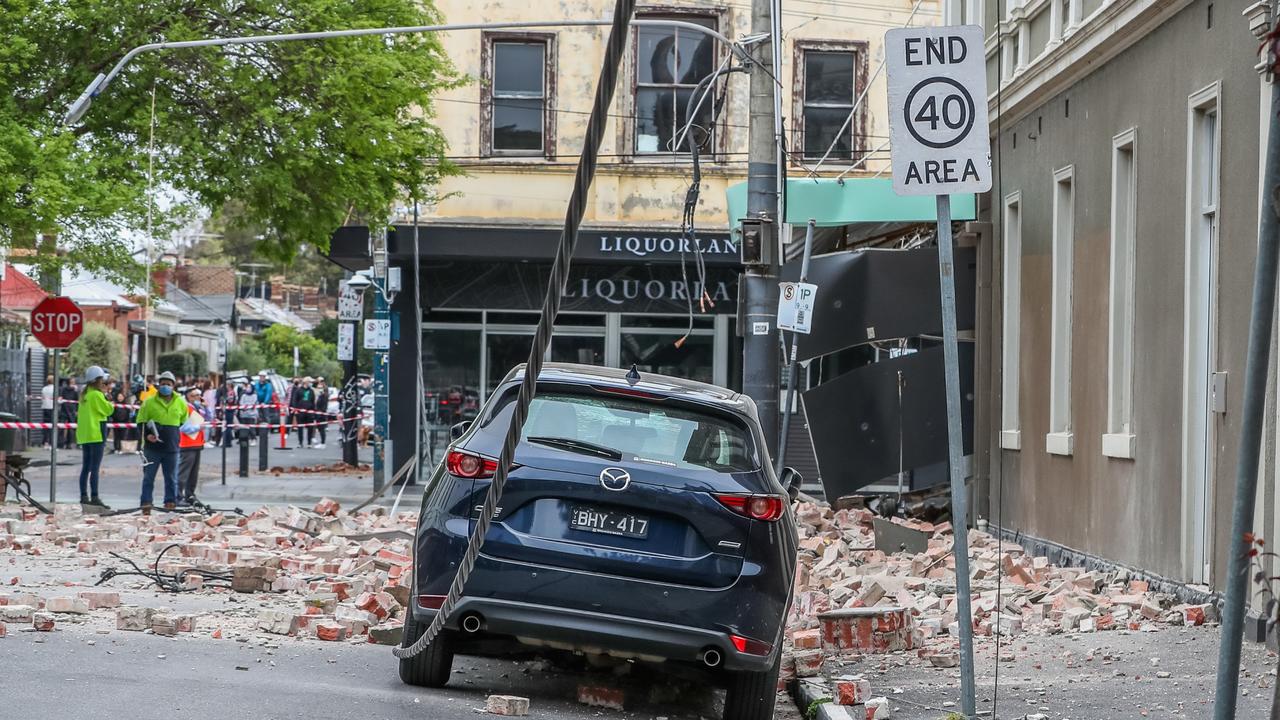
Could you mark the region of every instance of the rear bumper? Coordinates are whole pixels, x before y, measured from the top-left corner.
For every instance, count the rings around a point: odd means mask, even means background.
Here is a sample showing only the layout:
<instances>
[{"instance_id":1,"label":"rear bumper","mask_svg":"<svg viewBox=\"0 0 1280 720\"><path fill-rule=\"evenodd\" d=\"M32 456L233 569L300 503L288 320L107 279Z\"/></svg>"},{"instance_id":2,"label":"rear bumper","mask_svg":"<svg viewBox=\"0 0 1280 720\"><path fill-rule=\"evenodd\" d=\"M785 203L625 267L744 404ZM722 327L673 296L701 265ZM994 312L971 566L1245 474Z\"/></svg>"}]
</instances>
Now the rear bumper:
<instances>
[{"instance_id":1,"label":"rear bumper","mask_svg":"<svg viewBox=\"0 0 1280 720\"><path fill-rule=\"evenodd\" d=\"M723 657L722 669L733 671L764 671L770 669L776 648L766 657L737 652L727 633L694 627L568 608L533 604L512 600L464 597L457 605L447 624L450 629L459 630L461 619L475 613L482 618L482 634L513 637L528 644L621 657L632 657L656 661L669 660L699 663L705 650L713 647ZM415 600L414 611L416 619L428 623L437 611L420 607Z\"/></svg>"}]
</instances>

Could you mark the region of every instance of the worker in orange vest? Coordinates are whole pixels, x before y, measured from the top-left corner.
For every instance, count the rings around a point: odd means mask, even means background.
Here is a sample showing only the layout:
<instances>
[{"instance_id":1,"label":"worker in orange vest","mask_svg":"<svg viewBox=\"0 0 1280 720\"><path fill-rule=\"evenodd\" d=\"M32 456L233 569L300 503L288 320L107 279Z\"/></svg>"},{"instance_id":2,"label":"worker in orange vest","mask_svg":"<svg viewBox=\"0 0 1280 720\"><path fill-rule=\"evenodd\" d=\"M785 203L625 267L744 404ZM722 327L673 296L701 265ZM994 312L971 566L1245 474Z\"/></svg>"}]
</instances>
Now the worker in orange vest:
<instances>
[{"instance_id":1,"label":"worker in orange vest","mask_svg":"<svg viewBox=\"0 0 1280 720\"><path fill-rule=\"evenodd\" d=\"M179 497L185 500L187 504L194 504L196 500L195 492L197 486L201 453L205 445L205 421L202 411L203 400L199 388L192 388L187 392L188 415L186 420L179 430L179 446L180 452L178 482Z\"/></svg>"}]
</instances>

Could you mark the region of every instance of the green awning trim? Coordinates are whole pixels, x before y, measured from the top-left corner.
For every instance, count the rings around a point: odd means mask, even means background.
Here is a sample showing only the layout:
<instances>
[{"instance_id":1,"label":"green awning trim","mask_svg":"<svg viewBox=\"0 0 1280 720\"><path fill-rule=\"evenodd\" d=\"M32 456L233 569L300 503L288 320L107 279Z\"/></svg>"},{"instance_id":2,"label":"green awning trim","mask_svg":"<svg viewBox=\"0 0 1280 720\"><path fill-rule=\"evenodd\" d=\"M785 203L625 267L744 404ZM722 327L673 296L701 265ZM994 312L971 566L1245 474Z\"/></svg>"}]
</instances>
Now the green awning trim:
<instances>
[{"instance_id":1,"label":"green awning trim","mask_svg":"<svg viewBox=\"0 0 1280 720\"><path fill-rule=\"evenodd\" d=\"M803 226L811 218L816 219L818 226L828 227L867 222L936 222L936 204L933 196L900 196L893 192L891 178L847 178L841 183L833 179L789 179L787 183L787 223ZM727 194L730 226L736 228L746 213L746 181L729 187ZM952 195L951 209L953 220L976 220L976 196L972 194Z\"/></svg>"}]
</instances>

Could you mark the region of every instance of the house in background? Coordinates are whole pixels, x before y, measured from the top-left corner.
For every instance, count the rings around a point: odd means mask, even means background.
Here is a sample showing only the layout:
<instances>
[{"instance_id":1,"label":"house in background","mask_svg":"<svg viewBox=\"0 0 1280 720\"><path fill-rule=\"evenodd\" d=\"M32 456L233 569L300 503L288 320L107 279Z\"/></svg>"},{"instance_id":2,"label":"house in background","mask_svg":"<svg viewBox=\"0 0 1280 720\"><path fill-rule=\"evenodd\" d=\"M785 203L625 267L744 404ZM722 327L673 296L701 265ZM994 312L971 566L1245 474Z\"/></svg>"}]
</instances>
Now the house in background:
<instances>
[{"instance_id":1,"label":"house in background","mask_svg":"<svg viewBox=\"0 0 1280 720\"><path fill-rule=\"evenodd\" d=\"M268 327L279 324L290 326L302 332L310 332L315 326L297 314L271 301L260 298L238 298L235 303L235 310L238 320L237 335L251 337L259 334Z\"/></svg>"}]
</instances>

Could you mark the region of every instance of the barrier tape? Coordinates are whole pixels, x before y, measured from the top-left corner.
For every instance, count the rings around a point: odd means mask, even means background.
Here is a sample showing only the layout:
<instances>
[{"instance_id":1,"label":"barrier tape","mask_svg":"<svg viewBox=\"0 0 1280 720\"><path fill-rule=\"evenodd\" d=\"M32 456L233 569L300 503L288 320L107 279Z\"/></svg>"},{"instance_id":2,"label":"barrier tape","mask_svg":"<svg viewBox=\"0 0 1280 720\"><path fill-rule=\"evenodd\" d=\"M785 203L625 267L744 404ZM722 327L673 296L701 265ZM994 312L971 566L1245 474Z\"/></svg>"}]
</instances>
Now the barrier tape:
<instances>
[{"instance_id":1,"label":"barrier tape","mask_svg":"<svg viewBox=\"0 0 1280 720\"><path fill-rule=\"evenodd\" d=\"M293 408L277 403L268 403L264 404L234 405L218 406L214 408L217 412L223 412L227 410L236 410L244 408L251 409L278 409L287 414L303 414L324 415L337 418L342 416L341 412L333 413L317 410L302 408ZM114 408L140 409L141 405L123 403L117 404L113 403ZM74 405L78 404L80 400L64 399L60 398L56 401L60 404Z\"/></svg>"},{"instance_id":2,"label":"barrier tape","mask_svg":"<svg viewBox=\"0 0 1280 720\"><path fill-rule=\"evenodd\" d=\"M271 429L283 427L288 429L312 427L344 422L344 418L339 417L323 421L285 425L274 423L226 423L222 421L206 421L203 427L229 427L233 429L244 428L267 428ZM46 423L42 422L0 422L0 429L76 429L79 424L72 422ZM135 428L139 424L135 422L109 422L104 425L109 428ZM369 417L372 413L363 413L352 417L352 421Z\"/></svg>"}]
</instances>

